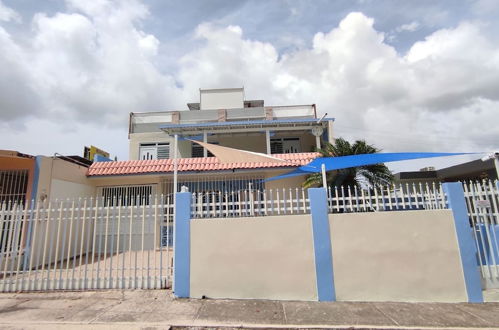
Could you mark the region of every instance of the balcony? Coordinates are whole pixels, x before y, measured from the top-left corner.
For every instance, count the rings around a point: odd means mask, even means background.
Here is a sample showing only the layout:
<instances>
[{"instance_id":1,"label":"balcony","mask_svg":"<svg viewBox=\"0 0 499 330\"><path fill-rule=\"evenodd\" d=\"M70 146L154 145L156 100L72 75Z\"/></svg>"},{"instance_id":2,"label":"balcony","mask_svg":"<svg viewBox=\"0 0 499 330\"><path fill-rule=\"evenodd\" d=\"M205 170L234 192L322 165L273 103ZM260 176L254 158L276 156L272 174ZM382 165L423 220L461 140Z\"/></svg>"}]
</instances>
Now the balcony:
<instances>
[{"instance_id":1,"label":"balcony","mask_svg":"<svg viewBox=\"0 0 499 330\"><path fill-rule=\"evenodd\" d=\"M198 124L220 122L228 122L226 123L246 121L250 123L253 121L290 119L311 119L316 118L315 105L298 105L294 106L257 107L249 108L210 110L195 110L160 112L134 113L130 113L129 133L160 132L160 126L172 124Z\"/></svg>"}]
</instances>

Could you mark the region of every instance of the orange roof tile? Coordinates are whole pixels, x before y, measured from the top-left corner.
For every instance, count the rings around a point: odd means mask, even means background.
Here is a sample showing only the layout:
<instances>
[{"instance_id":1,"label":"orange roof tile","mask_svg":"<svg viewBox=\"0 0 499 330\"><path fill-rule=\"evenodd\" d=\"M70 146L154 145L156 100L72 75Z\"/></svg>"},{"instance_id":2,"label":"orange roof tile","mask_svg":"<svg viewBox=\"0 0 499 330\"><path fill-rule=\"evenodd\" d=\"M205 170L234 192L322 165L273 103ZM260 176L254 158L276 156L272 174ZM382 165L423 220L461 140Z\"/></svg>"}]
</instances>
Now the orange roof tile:
<instances>
[{"instance_id":1,"label":"orange roof tile","mask_svg":"<svg viewBox=\"0 0 499 330\"><path fill-rule=\"evenodd\" d=\"M278 154L271 155L289 162L285 163L265 162L248 163L246 162L237 163L239 162L221 164L216 157L198 158L178 158L178 172L195 171L213 171L231 169L253 169L268 168L291 167L296 167L304 165L316 158L320 154L312 152L310 153ZM98 162L92 164L87 171L87 176L100 176L157 173L173 172L173 159L164 159L162 160L136 160L120 161Z\"/></svg>"}]
</instances>

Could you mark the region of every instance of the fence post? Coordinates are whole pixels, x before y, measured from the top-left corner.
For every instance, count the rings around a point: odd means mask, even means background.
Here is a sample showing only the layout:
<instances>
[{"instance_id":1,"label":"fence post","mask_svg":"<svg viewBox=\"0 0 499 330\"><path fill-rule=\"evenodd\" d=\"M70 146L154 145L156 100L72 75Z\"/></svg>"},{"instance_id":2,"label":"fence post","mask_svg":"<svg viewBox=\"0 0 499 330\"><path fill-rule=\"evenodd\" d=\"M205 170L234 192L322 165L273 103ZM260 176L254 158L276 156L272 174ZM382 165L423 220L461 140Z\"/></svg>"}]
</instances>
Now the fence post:
<instances>
[{"instance_id":1,"label":"fence post","mask_svg":"<svg viewBox=\"0 0 499 330\"><path fill-rule=\"evenodd\" d=\"M308 191L309 196L312 221L312 227L315 261L315 263L318 301L336 301L334 282L333 264L332 255L330 229L328 216L327 195L325 188L310 188Z\"/></svg>"},{"instance_id":2,"label":"fence post","mask_svg":"<svg viewBox=\"0 0 499 330\"><path fill-rule=\"evenodd\" d=\"M456 232L460 253L461 261L465 283L468 302L475 303L483 303L483 298L480 276L477 264L476 256L477 252L476 247L473 241L472 232L473 228L470 228L468 213L462 184L457 182L443 184L443 189L447 197L447 202L448 206L452 211L454 219Z\"/></svg>"},{"instance_id":3,"label":"fence post","mask_svg":"<svg viewBox=\"0 0 499 330\"><path fill-rule=\"evenodd\" d=\"M188 298L190 295L190 229L191 207L191 192L181 192L176 194L176 201L174 219L174 239L173 243L174 247L174 267L173 288L173 292L176 297L183 298Z\"/></svg>"}]
</instances>

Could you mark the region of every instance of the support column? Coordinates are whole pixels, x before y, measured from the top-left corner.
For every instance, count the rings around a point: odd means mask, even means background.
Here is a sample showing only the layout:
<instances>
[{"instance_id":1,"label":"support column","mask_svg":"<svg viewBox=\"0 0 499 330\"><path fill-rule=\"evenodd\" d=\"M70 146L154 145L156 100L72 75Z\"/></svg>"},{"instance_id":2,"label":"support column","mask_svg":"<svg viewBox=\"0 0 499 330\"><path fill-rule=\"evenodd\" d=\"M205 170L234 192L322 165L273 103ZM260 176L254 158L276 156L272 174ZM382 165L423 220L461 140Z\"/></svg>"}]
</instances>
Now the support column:
<instances>
[{"instance_id":1,"label":"support column","mask_svg":"<svg viewBox=\"0 0 499 330\"><path fill-rule=\"evenodd\" d=\"M271 153L270 136L270 131L268 130L266 130L265 133L266 133L265 138L266 136L266 152L269 156Z\"/></svg>"},{"instance_id":2,"label":"support column","mask_svg":"<svg viewBox=\"0 0 499 330\"><path fill-rule=\"evenodd\" d=\"M468 302L475 303L483 303L483 298L480 275L477 264L476 255L477 253L475 244L474 244L470 226L466 203L462 184L457 182L443 184L443 189L447 197L448 208L452 210L454 219L456 232L460 253L463 272L468 300Z\"/></svg>"},{"instance_id":3,"label":"support column","mask_svg":"<svg viewBox=\"0 0 499 330\"><path fill-rule=\"evenodd\" d=\"M326 188L311 188L307 190L309 195L312 221L312 227L315 261L317 291L318 301L336 301L334 281L333 264L331 242L330 229L328 216Z\"/></svg>"},{"instance_id":4,"label":"support column","mask_svg":"<svg viewBox=\"0 0 499 330\"><path fill-rule=\"evenodd\" d=\"M207 136L207 132L203 132L203 142L206 143L208 142L207 139L208 141ZM207 149L203 147L203 157L207 157L208 155L208 151Z\"/></svg>"},{"instance_id":5,"label":"support column","mask_svg":"<svg viewBox=\"0 0 499 330\"><path fill-rule=\"evenodd\" d=\"M317 150L321 148L320 136L316 136L316 146Z\"/></svg>"},{"instance_id":6,"label":"support column","mask_svg":"<svg viewBox=\"0 0 499 330\"><path fill-rule=\"evenodd\" d=\"M174 261L173 288L173 292L176 297L183 298L188 298L190 295L190 220L191 192L181 192L176 194L176 210L174 218L174 239L173 243L174 247Z\"/></svg>"}]
</instances>

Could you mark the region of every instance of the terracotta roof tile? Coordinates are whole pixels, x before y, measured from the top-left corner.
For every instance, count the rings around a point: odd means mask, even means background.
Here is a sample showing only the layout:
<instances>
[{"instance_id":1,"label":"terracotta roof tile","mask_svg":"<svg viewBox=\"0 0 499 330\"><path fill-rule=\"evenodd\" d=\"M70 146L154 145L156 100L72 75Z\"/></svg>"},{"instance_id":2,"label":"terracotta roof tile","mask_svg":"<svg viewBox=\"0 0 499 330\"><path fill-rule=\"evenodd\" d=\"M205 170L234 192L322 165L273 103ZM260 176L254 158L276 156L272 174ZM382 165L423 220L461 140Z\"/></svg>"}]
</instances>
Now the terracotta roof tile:
<instances>
[{"instance_id":1,"label":"terracotta roof tile","mask_svg":"<svg viewBox=\"0 0 499 330\"><path fill-rule=\"evenodd\" d=\"M251 163L245 162L237 163L239 162L221 164L216 157L198 158L182 158L178 159L178 172L195 171L213 171L231 169L253 169L268 168L291 167L296 167L307 164L320 154L311 152L311 153L279 154L272 155L276 157L290 162L283 164L272 162L261 162ZM166 159L164 160L135 160L119 161L101 162L93 163L89 168L87 172L87 176L113 175L139 174L148 173L162 173L173 172L173 159Z\"/></svg>"}]
</instances>

